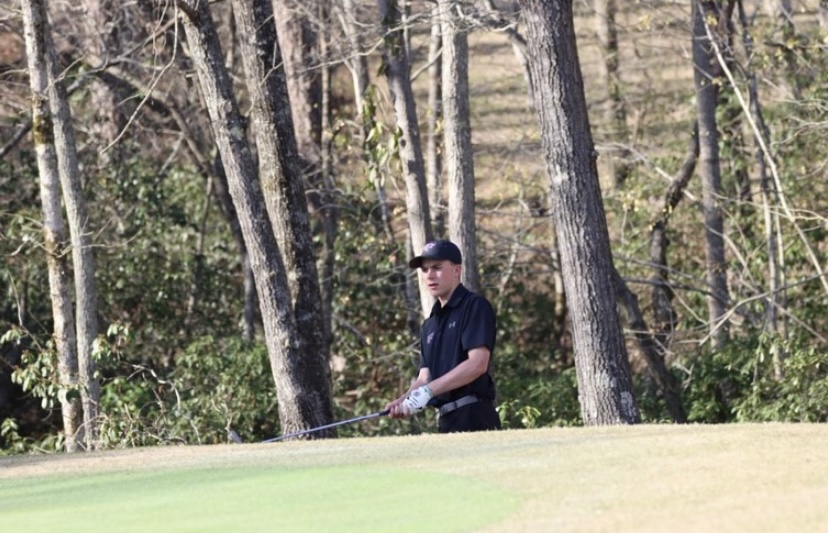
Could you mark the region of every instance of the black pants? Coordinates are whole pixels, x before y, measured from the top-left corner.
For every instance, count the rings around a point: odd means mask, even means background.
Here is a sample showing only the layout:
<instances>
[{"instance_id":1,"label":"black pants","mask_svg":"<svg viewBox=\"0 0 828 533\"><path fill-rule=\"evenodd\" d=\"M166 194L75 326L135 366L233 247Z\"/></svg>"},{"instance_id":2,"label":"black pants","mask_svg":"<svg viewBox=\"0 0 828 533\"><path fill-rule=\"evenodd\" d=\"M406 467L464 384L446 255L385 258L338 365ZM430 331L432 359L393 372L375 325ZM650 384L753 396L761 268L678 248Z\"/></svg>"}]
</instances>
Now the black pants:
<instances>
[{"instance_id":1,"label":"black pants","mask_svg":"<svg viewBox=\"0 0 828 533\"><path fill-rule=\"evenodd\" d=\"M438 425L440 433L449 433L478 431L497 430L501 429L501 425L499 416L492 401L481 400L475 403L463 406L447 414L439 416Z\"/></svg>"}]
</instances>

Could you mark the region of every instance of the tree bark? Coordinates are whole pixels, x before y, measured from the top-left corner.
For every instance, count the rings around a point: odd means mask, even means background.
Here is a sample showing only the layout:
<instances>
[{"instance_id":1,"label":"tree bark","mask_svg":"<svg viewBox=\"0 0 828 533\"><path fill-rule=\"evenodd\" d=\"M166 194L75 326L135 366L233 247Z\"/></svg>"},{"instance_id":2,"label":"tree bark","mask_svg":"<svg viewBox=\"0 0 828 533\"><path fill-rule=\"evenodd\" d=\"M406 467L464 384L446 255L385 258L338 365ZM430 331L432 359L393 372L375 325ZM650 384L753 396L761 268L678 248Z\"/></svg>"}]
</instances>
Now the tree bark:
<instances>
[{"instance_id":1,"label":"tree bark","mask_svg":"<svg viewBox=\"0 0 828 533\"><path fill-rule=\"evenodd\" d=\"M57 354L59 390L66 452L76 452L82 443L83 430L81 425L83 413L79 395L78 361L75 330L69 284L68 264L65 253L67 244L60 197L60 180L55 142L55 129L50 102L50 62L54 56L44 0L21 0L33 111L33 133L37 164L39 173L46 257L48 267L54 329L53 337Z\"/></svg>"},{"instance_id":2,"label":"tree bark","mask_svg":"<svg viewBox=\"0 0 828 533\"><path fill-rule=\"evenodd\" d=\"M245 139L243 124L232 89L230 77L224 65L222 53L207 3L195 0L195 6L181 1L176 6L184 12L182 19L190 52L209 114L217 144L228 179L228 184L248 251L259 297L266 341L276 388L282 432L292 432L330 423L330 404L326 386L320 387L320 380L326 371L315 365L316 357L301 352L302 347L292 306L288 277L260 187L256 182L255 163ZM311 433L311 438L330 436L330 432Z\"/></svg>"},{"instance_id":3,"label":"tree bark","mask_svg":"<svg viewBox=\"0 0 828 533\"><path fill-rule=\"evenodd\" d=\"M273 228L293 285L291 292L299 342L299 350L312 377L319 401L320 416L332 419L332 396L328 348L330 340L330 324L325 322L326 315L322 300L300 165L291 117L291 109L279 45L274 25L257 22L270 20L273 14L269 0L232 0L234 15L240 33L248 37L241 40L241 52L247 86L252 103L252 126L258 149L259 177Z\"/></svg>"},{"instance_id":4,"label":"tree bark","mask_svg":"<svg viewBox=\"0 0 828 533\"><path fill-rule=\"evenodd\" d=\"M720 0L692 0L693 37L692 48L699 134L699 169L703 184L704 227L705 241L707 282L709 287L708 306L710 335L713 349L719 349L727 342L728 332L726 321L726 310L729 299L727 283L727 267L725 259L724 224L720 200L722 192L719 153L719 136L716 113L718 104L718 84L722 74L716 56L712 39L716 39L720 28L724 27ZM716 21L717 27L708 26L707 20Z\"/></svg>"},{"instance_id":5,"label":"tree bark","mask_svg":"<svg viewBox=\"0 0 828 533\"><path fill-rule=\"evenodd\" d=\"M333 197L333 186L323 168L322 130L323 90L319 56L320 48L319 35L306 12L314 5L302 5L294 0L269 0L273 3L270 13L274 16L282 69L275 73L287 90L275 110L286 104L289 112L276 122L286 123L282 118L292 118L294 152L300 158L293 164L298 166L297 179L305 178L307 197L302 203L310 205L311 211L318 221L323 238L322 265L333 265L338 221L338 209ZM324 346L319 347L327 355L331 341L331 291L325 291L324 310L323 335ZM326 288L332 275L331 269L326 269L324 279ZM270 19L256 19L257 26Z\"/></svg>"},{"instance_id":6,"label":"tree bark","mask_svg":"<svg viewBox=\"0 0 828 533\"><path fill-rule=\"evenodd\" d=\"M527 29L530 69L552 199L553 217L560 247L562 270L572 321L575 361L582 417L585 425L637 423L640 417L634 395L626 347L619 317L608 232L598 179L594 148L590 131L582 78L577 52L571 0L521 0L522 17Z\"/></svg>"},{"instance_id":7,"label":"tree bark","mask_svg":"<svg viewBox=\"0 0 828 533\"><path fill-rule=\"evenodd\" d=\"M448 189L448 223L450 239L460 248L463 254L462 283L474 292L480 292L481 287L478 273L475 218L475 181L471 135L468 77L468 54L467 29L462 27L460 17L454 15L454 10L461 7L453 0L439 0L440 20L443 36L443 79L442 84L443 106L444 171L447 177Z\"/></svg>"},{"instance_id":8,"label":"tree bark","mask_svg":"<svg viewBox=\"0 0 828 533\"><path fill-rule=\"evenodd\" d=\"M384 68L395 110L397 128L400 136L399 149L406 186L406 200L408 215L408 223L412 246L415 253L419 253L427 242L433 239L425 177L421 142L415 102L409 76L409 65L403 35L400 24L400 14L394 0L377 0L381 20L385 31ZM418 275L422 313L425 317L430 313L434 300L425 286L423 278Z\"/></svg>"}]
</instances>

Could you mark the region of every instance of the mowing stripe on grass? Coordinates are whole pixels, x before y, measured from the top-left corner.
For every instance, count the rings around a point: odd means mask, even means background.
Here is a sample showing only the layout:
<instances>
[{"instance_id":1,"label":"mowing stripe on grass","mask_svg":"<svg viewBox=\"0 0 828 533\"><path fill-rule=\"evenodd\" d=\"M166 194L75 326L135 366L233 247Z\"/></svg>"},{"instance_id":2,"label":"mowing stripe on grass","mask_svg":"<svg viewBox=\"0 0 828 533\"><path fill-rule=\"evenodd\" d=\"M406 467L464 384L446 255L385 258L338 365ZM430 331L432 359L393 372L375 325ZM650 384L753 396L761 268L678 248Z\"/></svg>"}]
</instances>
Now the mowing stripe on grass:
<instances>
[{"instance_id":1,"label":"mowing stripe on grass","mask_svg":"<svg viewBox=\"0 0 828 533\"><path fill-rule=\"evenodd\" d=\"M349 532L391 531L396 532L449 531L470 531L501 520L517 509L518 499L501 489L465 478L443 474L365 467L338 466L319 468L252 467L125 472L78 476L52 476L24 479L6 479L0 485L0 511L4 531L42 531L232 531Z\"/></svg>"}]
</instances>

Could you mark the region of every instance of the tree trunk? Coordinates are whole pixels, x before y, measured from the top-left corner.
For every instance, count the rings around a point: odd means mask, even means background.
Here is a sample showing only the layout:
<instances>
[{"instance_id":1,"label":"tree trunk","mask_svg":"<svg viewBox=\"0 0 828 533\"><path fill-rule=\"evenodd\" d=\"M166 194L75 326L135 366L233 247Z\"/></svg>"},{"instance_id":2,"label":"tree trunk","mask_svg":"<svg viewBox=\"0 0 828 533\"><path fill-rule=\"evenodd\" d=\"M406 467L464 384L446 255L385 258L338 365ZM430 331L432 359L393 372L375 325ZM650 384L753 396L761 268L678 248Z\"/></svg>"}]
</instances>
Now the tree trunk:
<instances>
[{"instance_id":1,"label":"tree trunk","mask_svg":"<svg viewBox=\"0 0 828 533\"><path fill-rule=\"evenodd\" d=\"M84 192L82 187L71 115L64 85L59 73L53 45L47 48L50 83L48 97L54 122L54 138L64 203L71 240L75 295L75 314L78 349L78 364L80 391L84 414L84 440L88 449L98 449L99 423L98 410L100 399L100 384L96 374L93 349L98 333L98 319L97 286L95 278L95 262ZM52 38L47 34L47 42Z\"/></svg>"},{"instance_id":2,"label":"tree trunk","mask_svg":"<svg viewBox=\"0 0 828 533\"><path fill-rule=\"evenodd\" d=\"M233 201L229 191L228 179L219 155L214 160L212 173L214 182L213 189L225 219L228 223L230 230L239 252L239 259L243 280L244 296L242 322L242 338L249 343L253 342L255 335L255 311L257 303L254 273L251 268L249 256L242 231Z\"/></svg>"},{"instance_id":3,"label":"tree trunk","mask_svg":"<svg viewBox=\"0 0 828 533\"><path fill-rule=\"evenodd\" d=\"M55 142L55 126L50 108L50 63L54 56L44 0L21 0L33 110L33 135L40 182L44 234L54 326L54 338L58 361L59 398L61 405L66 452L76 452L82 442L82 407L78 393L79 382L77 348L71 298L69 293L68 266L64 251L67 245L60 196L60 180Z\"/></svg>"},{"instance_id":4,"label":"tree trunk","mask_svg":"<svg viewBox=\"0 0 828 533\"><path fill-rule=\"evenodd\" d=\"M323 238L323 265L332 265L338 220L338 210L333 197L333 186L326 178L323 168L322 145L322 80L319 54L320 50L319 35L305 12L310 8L306 5L302 6L295 0L269 0L273 2L270 12L274 15L281 62L270 66L282 64L284 68L274 73L282 80L278 84L286 85L286 93L273 111L282 110L285 105L289 111L276 123L286 123L283 118L292 118L294 154L298 154L298 160L291 163L298 169L297 179L304 177L307 190L307 200L302 199L302 204L309 204L312 212L318 221ZM324 308L325 312L321 339L325 343L319 348L326 354L330 351L331 331L330 302L326 299ZM264 19L256 19L256 26L248 27L249 32L256 29ZM240 27L241 35L248 35L245 30ZM317 279L317 293L321 290ZM284 252L287 243L281 243ZM268 78L268 84L275 83ZM288 264L289 271L293 265Z\"/></svg>"},{"instance_id":5,"label":"tree trunk","mask_svg":"<svg viewBox=\"0 0 828 533\"><path fill-rule=\"evenodd\" d=\"M260 186L256 182L255 163L245 139L243 124L232 89L230 77L224 65L222 53L207 3L197 1L195 6L182 2L176 5L185 13L182 17L188 44L226 173L231 196L235 205L254 275L261 308L266 342L275 381L282 431L291 432L321 425L330 421L329 385L321 382L327 371L314 364L318 359L303 352L292 307L288 277L274 231L269 222L267 210ZM319 432L310 435L314 437L328 436L332 433Z\"/></svg>"},{"instance_id":6,"label":"tree trunk","mask_svg":"<svg viewBox=\"0 0 828 533\"><path fill-rule=\"evenodd\" d=\"M582 78L577 52L571 0L521 0L522 16L526 25L530 67L545 159L550 182L554 221L560 247L562 270L572 321L575 361L582 416L585 425L638 423L639 414L634 395L626 348L618 311L611 253L588 118Z\"/></svg>"},{"instance_id":7,"label":"tree trunk","mask_svg":"<svg viewBox=\"0 0 828 533\"><path fill-rule=\"evenodd\" d=\"M258 149L259 175L273 228L293 285L291 290L298 337L300 342L299 351L305 361L304 366L314 373L312 377L319 401L320 417L332 420L332 396L328 349L330 337L330 324L326 324L312 240L308 213L291 116L291 110L281 56L274 25L257 22L270 20L273 14L269 0L232 0L234 15L240 34L248 37L241 40L241 51L248 91L252 102L252 126Z\"/></svg>"},{"instance_id":8,"label":"tree trunk","mask_svg":"<svg viewBox=\"0 0 828 533\"><path fill-rule=\"evenodd\" d=\"M774 155L767 151L770 144L770 133L765 122L759 96L758 84L755 72L748 68L747 75L750 107L750 111L755 127L754 134L757 147L756 156L760 187L765 240L767 253L767 276L768 286L765 307L766 313L764 327L771 337L781 339L784 344L787 339L786 317L779 317L779 310L787 307L785 284L784 255L778 239L776 229L779 223L779 215L774 206L778 205L778 197L769 167ZM748 22L743 3L738 1L738 11L744 50L748 57L753 57L754 50ZM774 351L774 377L779 380L784 378L783 361L787 355L780 349Z\"/></svg>"},{"instance_id":9,"label":"tree trunk","mask_svg":"<svg viewBox=\"0 0 828 533\"><path fill-rule=\"evenodd\" d=\"M357 26L357 11L353 0L341 0L341 7L339 2L334 2L334 9L347 40L349 48L347 56L346 63L352 74L354 89L354 102L356 109L356 114L358 118L362 117L364 96L370 82L367 59L364 53Z\"/></svg>"},{"instance_id":10,"label":"tree trunk","mask_svg":"<svg viewBox=\"0 0 828 533\"><path fill-rule=\"evenodd\" d=\"M704 225L707 280L709 290L708 305L711 341L714 350L721 348L727 342L728 332L725 315L729 297L727 282L727 266L725 260L724 225L720 199L722 193L719 154L719 138L716 113L718 104L718 85L721 74L714 48L719 29L723 27L719 1L693 0L692 5L693 31L692 45L699 131L699 169L703 184ZM716 21L718 27L709 27L706 20Z\"/></svg>"},{"instance_id":11,"label":"tree trunk","mask_svg":"<svg viewBox=\"0 0 828 533\"><path fill-rule=\"evenodd\" d=\"M463 251L462 283L473 292L481 292L477 263L475 216L475 180L469 115L468 58L467 28L460 27L462 22L460 17L454 15L453 11L461 7L453 0L439 0L440 19L443 35L443 81L442 85L443 105L444 170L447 176L448 190L448 222L450 239Z\"/></svg>"},{"instance_id":12,"label":"tree trunk","mask_svg":"<svg viewBox=\"0 0 828 533\"><path fill-rule=\"evenodd\" d=\"M669 270L667 260L667 252L669 244L667 229L670 217L675 210L683 196L685 189L695 170L699 155L698 124L694 122L693 130L690 136L689 150L679 171L669 187L660 213L651 223L650 242L650 263L654 272L650 279L652 286L653 329L655 338L660 346L666 346L675 328L677 317L672 302L674 294L668 276Z\"/></svg>"},{"instance_id":13,"label":"tree trunk","mask_svg":"<svg viewBox=\"0 0 828 533\"><path fill-rule=\"evenodd\" d=\"M406 188L406 198L411 244L415 252L419 253L427 242L433 239L425 177L419 127L417 119L416 106L409 76L409 64L405 49L403 35L400 25L400 14L394 0L377 0L380 16L385 32L384 68L394 106L398 131L400 135L399 148ZM426 288L422 276L417 276L420 280L420 293L422 312L425 317L430 313L434 300Z\"/></svg>"},{"instance_id":14,"label":"tree trunk","mask_svg":"<svg viewBox=\"0 0 828 533\"><path fill-rule=\"evenodd\" d=\"M629 149L625 147L629 143L626 120L627 112L621 93L622 87L620 76L620 54L616 19L617 8L615 0L596 0L595 6L596 12L596 32L603 57L603 61L599 63L603 83L607 88L607 101L604 108L606 124L610 125L610 142L618 146L609 156L610 163L611 183L617 188L622 187L631 170L628 160L630 156Z\"/></svg>"},{"instance_id":15,"label":"tree trunk","mask_svg":"<svg viewBox=\"0 0 828 533\"><path fill-rule=\"evenodd\" d=\"M442 74L442 31L438 8L432 17L428 62L428 97L427 136L425 160L426 164L426 179L430 211L434 234L440 236L444 235L442 167Z\"/></svg>"}]
</instances>

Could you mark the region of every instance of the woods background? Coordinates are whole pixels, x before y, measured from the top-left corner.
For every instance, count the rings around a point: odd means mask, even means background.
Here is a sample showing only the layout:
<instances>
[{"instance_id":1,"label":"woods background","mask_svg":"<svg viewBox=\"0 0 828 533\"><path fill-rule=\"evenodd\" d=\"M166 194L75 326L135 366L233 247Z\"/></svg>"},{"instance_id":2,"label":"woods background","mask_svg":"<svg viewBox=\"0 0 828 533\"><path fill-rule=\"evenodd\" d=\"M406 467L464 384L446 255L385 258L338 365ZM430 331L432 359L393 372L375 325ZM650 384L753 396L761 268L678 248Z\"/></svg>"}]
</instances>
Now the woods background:
<instances>
[{"instance_id":1,"label":"woods background","mask_svg":"<svg viewBox=\"0 0 828 533\"><path fill-rule=\"evenodd\" d=\"M617 354L628 361L641 422L825 421L828 417L825 322L827 298L825 193L828 36L825 1L733 1L361 2L222 1L204 2L4 1L0 7L0 438L1 453L161 444L225 442L231 428L248 441L379 410L406 387L417 365L416 330L431 302L420 294L406 259L429 238L447 236L464 243L468 283L493 302L500 321L494 363L502 419L508 428L583 424L585 379L576 369L572 303L581 294L565 294L560 249L577 243L559 242L544 134L563 140L581 125L588 135L573 146L593 147L603 203L589 213L605 213L615 290L618 306L625 342ZM588 123L564 123L559 131L543 132L538 121L538 87L529 73L540 52L528 39L522 8L566 15L572 9L582 84L570 75L554 79L585 95ZM339 434L431 432L435 422L427 416L340 429ZM55 289L62 272L65 293L57 314ZM551 41L574 53L574 44L550 34ZM277 62L272 40L282 43Z\"/></svg>"}]
</instances>

